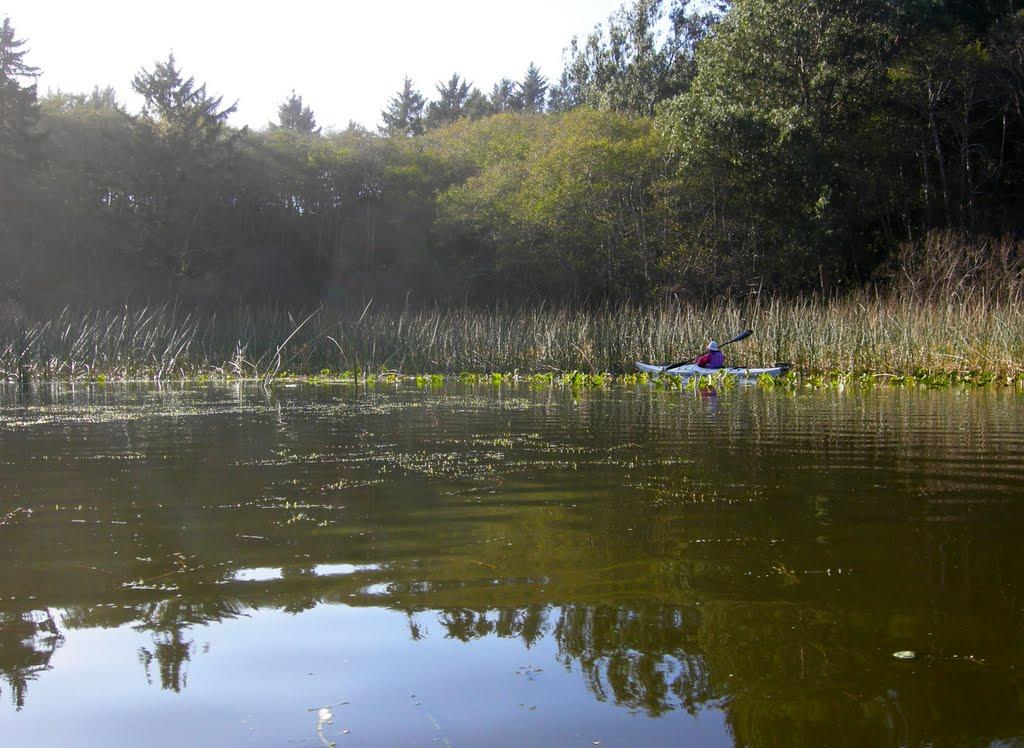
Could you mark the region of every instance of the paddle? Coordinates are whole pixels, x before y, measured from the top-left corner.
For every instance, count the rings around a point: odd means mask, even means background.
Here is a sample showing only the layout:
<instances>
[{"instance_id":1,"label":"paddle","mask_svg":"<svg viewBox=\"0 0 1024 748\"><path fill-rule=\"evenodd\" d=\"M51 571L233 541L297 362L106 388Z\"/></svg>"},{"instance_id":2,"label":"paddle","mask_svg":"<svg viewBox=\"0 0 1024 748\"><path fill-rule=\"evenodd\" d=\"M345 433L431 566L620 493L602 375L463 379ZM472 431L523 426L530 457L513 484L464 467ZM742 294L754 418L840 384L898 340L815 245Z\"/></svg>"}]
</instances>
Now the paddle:
<instances>
[{"instance_id":1,"label":"paddle","mask_svg":"<svg viewBox=\"0 0 1024 748\"><path fill-rule=\"evenodd\" d=\"M730 339L718 345L720 349L725 346L745 339L753 334L753 329L747 329ZM692 360L688 360L677 363L664 366L662 370L665 371L692 363Z\"/></svg>"}]
</instances>

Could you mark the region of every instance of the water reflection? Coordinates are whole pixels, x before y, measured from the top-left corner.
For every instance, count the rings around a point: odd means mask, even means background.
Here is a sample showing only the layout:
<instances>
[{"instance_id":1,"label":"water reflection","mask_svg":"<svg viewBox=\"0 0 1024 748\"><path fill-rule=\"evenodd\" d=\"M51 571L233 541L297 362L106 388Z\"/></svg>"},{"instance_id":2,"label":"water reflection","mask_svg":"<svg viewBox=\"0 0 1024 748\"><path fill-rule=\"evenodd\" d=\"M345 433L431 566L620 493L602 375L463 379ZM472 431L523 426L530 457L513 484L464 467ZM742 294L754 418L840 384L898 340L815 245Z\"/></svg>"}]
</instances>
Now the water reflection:
<instances>
[{"instance_id":1,"label":"water reflection","mask_svg":"<svg viewBox=\"0 0 1024 748\"><path fill-rule=\"evenodd\" d=\"M16 612L0 611L0 679L6 683L13 705L19 710L24 707L28 683L49 669L54 652L64 640L49 611L32 611Z\"/></svg>"},{"instance_id":2,"label":"water reflection","mask_svg":"<svg viewBox=\"0 0 1024 748\"><path fill-rule=\"evenodd\" d=\"M298 617L329 606L345 610L386 607L405 622L408 638L382 666L401 673L404 646L420 647L438 636L476 648L489 641L517 641L525 656L552 647L551 659L530 659L516 677L536 680L555 668L570 672L592 700L652 719L721 712L737 745L972 743L1020 737L1024 702L1020 651L1024 464L1024 407L1018 395L890 392L789 398L750 390L715 394L615 390L606 394L448 389L440 392L130 390L4 394L0 398L0 488L5 498L0 539L0 607L0 676L15 708L24 707L33 683L59 673L58 648L73 649L78 631L129 629L145 635L136 657L144 681L174 694L190 689L190 662L201 660L220 623L283 611ZM252 652L255 677L261 659L286 650L293 628L286 625ZM922 653L912 664L891 660L899 648Z\"/></svg>"}]
</instances>

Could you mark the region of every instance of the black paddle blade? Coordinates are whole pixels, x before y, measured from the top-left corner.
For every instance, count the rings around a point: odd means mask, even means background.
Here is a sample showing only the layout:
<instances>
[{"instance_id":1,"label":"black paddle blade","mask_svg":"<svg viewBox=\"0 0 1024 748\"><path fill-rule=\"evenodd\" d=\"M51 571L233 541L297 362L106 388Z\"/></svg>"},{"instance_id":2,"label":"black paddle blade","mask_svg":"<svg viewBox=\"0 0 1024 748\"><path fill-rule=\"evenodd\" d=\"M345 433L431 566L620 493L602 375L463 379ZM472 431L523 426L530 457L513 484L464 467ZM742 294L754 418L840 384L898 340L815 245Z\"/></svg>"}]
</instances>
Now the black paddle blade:
<instances>
[{"instance_id":1,"label":"black paddle blade","mask_svg":"<svg viewBox=\"0 0 1024 748\"><path fill-rule=\"evenodd\" d=\"M738 342L745 339L753 334L753 329L746 329L731 339L719 345L721 346L719 347L733 343Z\"/></svg>"}]
</instances>

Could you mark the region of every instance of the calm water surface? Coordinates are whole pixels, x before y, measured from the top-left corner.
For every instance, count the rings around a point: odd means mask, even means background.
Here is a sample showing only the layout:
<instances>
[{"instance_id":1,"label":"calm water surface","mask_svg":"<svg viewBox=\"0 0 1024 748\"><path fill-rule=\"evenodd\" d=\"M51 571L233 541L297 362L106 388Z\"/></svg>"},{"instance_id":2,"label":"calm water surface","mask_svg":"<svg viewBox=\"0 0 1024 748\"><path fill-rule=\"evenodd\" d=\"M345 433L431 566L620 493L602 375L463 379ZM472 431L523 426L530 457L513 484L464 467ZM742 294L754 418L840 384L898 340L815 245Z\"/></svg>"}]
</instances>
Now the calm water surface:
<instances>
[{"instance_id":1,"label":"calm water surface","mask_svg":"<svg viewBox=\"0 0 1024 748\"><path fill-rule=\"evenodd\" d=\"M324 387L0 387L0 746L306 746L1024 745L1024 395L999 390L784 394L742 388L715 396L632 388L580 392L448 385L441 389ZM896 660L898 650L914 650L916 660Z\"/></svg>"}]
</instances>

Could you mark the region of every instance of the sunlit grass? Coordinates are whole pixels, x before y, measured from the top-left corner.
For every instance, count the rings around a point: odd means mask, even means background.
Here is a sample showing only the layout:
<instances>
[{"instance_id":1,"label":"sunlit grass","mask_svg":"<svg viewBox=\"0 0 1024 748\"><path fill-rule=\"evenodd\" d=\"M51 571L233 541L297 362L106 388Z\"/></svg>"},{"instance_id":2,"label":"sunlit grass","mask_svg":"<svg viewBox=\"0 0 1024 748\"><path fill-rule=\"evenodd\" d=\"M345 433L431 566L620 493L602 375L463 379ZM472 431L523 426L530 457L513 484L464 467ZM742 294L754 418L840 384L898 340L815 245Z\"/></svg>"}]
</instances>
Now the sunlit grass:
<instances>
[{"instance_id":1,"label":"sunlit grass","mask_svg":"<svg viewBox=\"0 0 1024 748\"><path fill-rule=\"evenodd\" d=\"M535 386L605 386L613 381L638 383L647 380L632 372L633 361L669 362L692 358L711 338L728 338L748 325L755 335L727 350L729 365L763 366L786 360L808 386L870 386L911 381L929 386L1016 382L1024 373L1024 306L1011 303L994 303L979 299L925 303L864 296L824 303L808 300L661 306L647 310L625 306L592 311L544 308L471 310L386 311L347 315L321 309L301 316L274 309L240 309L228 314L183 314L172 306L81 314L68 309L48 320L33 320L18 316L0 317L0 377L11 380L88 379L99 381L125 379L274 378L289 374L316 380L347 378L363 381L418 373L420 387L440 386L440 375L461 375L467 382L499 384L512 375Z\"/></svg>"}]
</instances>

